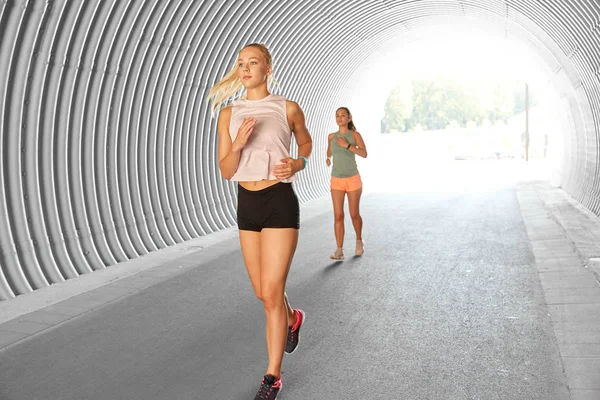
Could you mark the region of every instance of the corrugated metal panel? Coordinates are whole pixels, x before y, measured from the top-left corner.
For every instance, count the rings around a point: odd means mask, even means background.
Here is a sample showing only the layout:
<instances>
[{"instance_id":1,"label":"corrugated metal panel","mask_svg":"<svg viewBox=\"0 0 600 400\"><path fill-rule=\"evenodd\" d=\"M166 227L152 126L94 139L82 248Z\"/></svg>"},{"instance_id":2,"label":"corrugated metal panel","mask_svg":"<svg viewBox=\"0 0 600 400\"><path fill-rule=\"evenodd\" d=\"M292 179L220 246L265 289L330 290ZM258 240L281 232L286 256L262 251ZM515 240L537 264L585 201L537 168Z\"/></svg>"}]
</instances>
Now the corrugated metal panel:
<instances>
[{"instance_id":1,"label":"corrugated metal panel","mask_svg":"<svg viewBox=\"0 0 600 400\"><path fill-rule=\"evenodd\" d=\"M302 202L328 193L328 170L317 161L324 151L324 136L336 105L346 104L357 82L397 36L443 20L482 21L525 41L570 88L564 88L564 109L570 120L566 133L563 178L565 188L595 213L600 213L600 157L598 136L600 125L600 7L595 0L414 0L250 1L67 1L0 1L0 299L6 299L233 225L235 221L235 185L220 178L217 161L216 120L211 115L205 100L208 89L230 68L240 47L247 42L265 42L272 48L280 93L302 104L315 144L315 161L296 184Z\"/></svg>"}]
</instances>

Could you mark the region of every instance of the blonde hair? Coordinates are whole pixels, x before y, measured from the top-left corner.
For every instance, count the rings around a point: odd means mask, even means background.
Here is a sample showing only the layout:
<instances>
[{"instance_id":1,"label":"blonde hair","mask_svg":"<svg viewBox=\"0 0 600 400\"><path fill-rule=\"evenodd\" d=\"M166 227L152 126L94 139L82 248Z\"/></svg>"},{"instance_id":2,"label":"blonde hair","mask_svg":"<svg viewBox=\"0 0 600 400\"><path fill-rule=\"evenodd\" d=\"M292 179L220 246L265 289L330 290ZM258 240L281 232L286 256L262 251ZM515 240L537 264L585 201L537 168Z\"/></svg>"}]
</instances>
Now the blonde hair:
<instances>
[{"instance_id":1,"label":"blonde hair","mask_svg":"<svg viewBox=\"0 0 600 400\"><path fill-rule=\"evenodd\" d=\"M223 78L210 89L207 99L211 104L211 109L214 114L229 98L241 90L243 87L238 75L238 70L237 59L233 66ZM251 47L257 48L263 55L268 66L272 67L272 57L266 45L259 43L252 43L243 47L240 51L246 48ZM269 84L272 80L272 75L271 74L268 79Z\"/></svg>"}]
</instances>

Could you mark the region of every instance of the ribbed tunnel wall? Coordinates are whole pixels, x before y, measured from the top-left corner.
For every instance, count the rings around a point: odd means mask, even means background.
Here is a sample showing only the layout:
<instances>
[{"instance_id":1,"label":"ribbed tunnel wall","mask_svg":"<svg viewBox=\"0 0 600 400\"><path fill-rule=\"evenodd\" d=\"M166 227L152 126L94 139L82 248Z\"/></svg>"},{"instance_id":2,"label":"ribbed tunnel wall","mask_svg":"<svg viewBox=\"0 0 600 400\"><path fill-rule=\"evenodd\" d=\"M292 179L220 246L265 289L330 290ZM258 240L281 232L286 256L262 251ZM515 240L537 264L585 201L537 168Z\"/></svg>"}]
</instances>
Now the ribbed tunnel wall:
<instances>
[{"instance_id":1,"label":"ribbed tunnel wall","mask_svg":"<svg viewBox=\"0 0 600 400\"><path fill-rule=\"evenodd\" d=\"M498 26L530 43L557 77L569 82L569 87L560 89L573 126L565 140L565 160L562 180L565 189L596 213L600 212L598 144L600 109L600 7L596 0L432 0L226 1L143 1L139 0L21 1L6 0L0 4L0 299L6 299L233 225L235 186L220 178L216 159L216 120L212 118L205 100L208 88L231 67L239 47L248 42L265 42L272 48L280 93L298 102L305 111L318 158L324 154L325 138L335 107L349 101L362 72L378 60L368 55L378 54L392 38L447 17L468 23L474 19ZM303 202L327 193L328 171L315 162L302 174L296 188Z\"/></svg>"}]
</instances>

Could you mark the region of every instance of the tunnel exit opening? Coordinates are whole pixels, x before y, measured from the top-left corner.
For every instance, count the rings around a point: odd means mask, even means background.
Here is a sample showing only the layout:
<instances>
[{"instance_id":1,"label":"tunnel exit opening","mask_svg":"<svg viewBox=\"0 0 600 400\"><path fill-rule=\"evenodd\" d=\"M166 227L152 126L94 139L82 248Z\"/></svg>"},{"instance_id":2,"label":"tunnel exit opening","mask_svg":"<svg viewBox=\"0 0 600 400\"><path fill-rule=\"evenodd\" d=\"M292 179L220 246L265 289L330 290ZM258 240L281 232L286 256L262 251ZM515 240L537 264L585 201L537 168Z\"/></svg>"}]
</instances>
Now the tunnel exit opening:
<instances>
[{"instance_id":1,"label":"tunnel exit opening","mask_svg":"<svg viewBox=\"0 0 600 400\"><path fill-rule=\"evenodd\" d=\"M564 96L565 82L561 82L542 58L519 38L499 35L497 31L489 31L476 25L459 27L440 24L401 35L390 42L390 48L379 54L380 59L363 71L349 102L360 132L368 139L369 155L368 160L358 160L361 171L375 191L410 191L463 190L530 179L548 180L553 186L560 186L564 152L564 136L571 134L573 118ZM504 97L497 94L504 90Z\"/></svg>"}]
</instances>

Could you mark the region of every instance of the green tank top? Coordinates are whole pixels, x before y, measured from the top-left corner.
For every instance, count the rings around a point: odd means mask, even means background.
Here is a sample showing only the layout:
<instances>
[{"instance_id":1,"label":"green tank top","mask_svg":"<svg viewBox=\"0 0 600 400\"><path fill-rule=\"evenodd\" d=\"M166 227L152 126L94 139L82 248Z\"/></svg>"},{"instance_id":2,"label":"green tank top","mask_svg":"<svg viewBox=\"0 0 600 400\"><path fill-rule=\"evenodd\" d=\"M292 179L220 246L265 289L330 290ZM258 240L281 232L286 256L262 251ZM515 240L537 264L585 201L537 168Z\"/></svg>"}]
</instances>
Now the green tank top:
<instances>
[{"instance_id":1,"label":"green tank top","mask_svg":"<svg viewBox=\"0 0 600 400\"><path fill-rule=\"evenodd\" d=\"M339 132L334 133L330 145L330 150L332 154L332 177L345 178L357 175L359 174L355 158L355 154L348 149L340 146L336 142L337 137L345 138L348 142L354 146L356 145L355 141L352 135L353 131L349 130L346 134L340 135Z\"/></svg>"}]
</instances>

